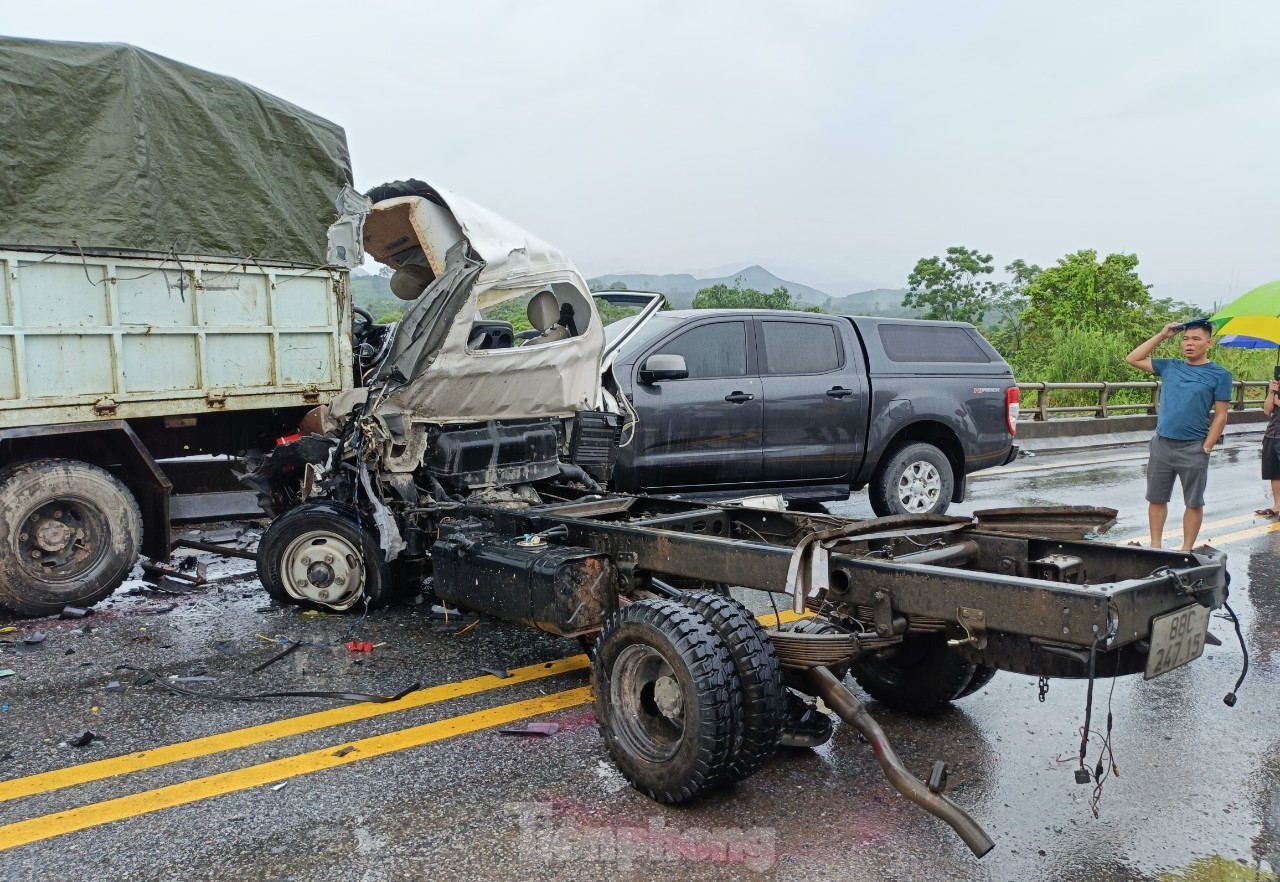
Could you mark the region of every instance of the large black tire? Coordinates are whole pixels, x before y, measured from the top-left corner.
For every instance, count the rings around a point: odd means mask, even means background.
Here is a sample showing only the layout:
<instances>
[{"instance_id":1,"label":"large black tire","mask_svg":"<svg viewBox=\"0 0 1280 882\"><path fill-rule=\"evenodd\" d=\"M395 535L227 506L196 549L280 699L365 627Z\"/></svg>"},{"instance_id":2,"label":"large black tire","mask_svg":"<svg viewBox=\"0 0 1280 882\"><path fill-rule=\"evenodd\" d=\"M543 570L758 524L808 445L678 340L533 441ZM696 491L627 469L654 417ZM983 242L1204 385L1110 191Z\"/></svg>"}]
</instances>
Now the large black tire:
<instances>
[{"instance_id":1,"label":"large black tire","mask_svg":"<svg viewBox=\"0 0 1280 882\"><path fill-rule=\"evenodd\" d=\"M38 459L15 464L0 471L0 604L24 616L54 615L68 605L89 606L103 599L118 587L137 561L142 539L142 520L138 505L127 488L106 470L83 462L61 459Z\"/></svg>"},{"instance_id":2,"label":"large black tire","mask_svg":"<svg viewBox=\"0 0 1280 882\"><path fill-rule=\"evenodd\" d=\"M257 561L259 579L270 596L278 602L315 610L332 611L363 610L365 599L370 610L386 605L394 593L388 566L376 539L357 523L355 509L333 503L308 503L294 508L274 520L260 539Z\"/></svg>"},{"instance_id":3,"label":"large black tire","mask_svg":"<svg viewBox=\"0 0 1280 882\"><path fill-rule=\"evenodd\" d=\"M949 648L943 633L908 637L900 644L854 664L852 670L855 680L872 698L889 707L914 714L929 715L939 713L958 697L973 678L976 666Z\"/></svg>"},{"instance_id":4,"label":"large black tire","mask_svg":"<svg viewBox=\"0 0 1280 882\"><path fill-rule=\"evenodd\" d=\"M737 599L710 592L696 592L683 595L682 601L702 616L713 628L729 650L741 689L743 710L741 727L734 738L734 747L725 769L723 783L733 783L746 778L767 763L777 753L785 708L785 695L781 667L771 640L752 614Z\"/></svg>"},{"instance_id":5,"label":"large black tire","mask_svg":"<svg viewBox=\"0 0 1280 882\"><path fill-rule=\"evenodd\" d=\"M686 802L723 779L742 716L740 689L728 649L708 622L684 604L671 600L647 599L624 606L606 622L597 645L592 667L596 717L603 740L621 772L634 787L657 801L670 804Z\"/></svg>"},{"instance_id":6,"label":"large black tire","mask_svg":"<svg viewBox=\"0 0 1280 882\"><path fill-rule=\"evenodd\" d=\"M976 664L974 672L968 684L956 695L957 699L966 697L979 691L986 686L999 670L982 664Z\"/></svg>"},{"instance_id":7,"label":"large black tire","mask_svg":"<svg viewBox=\"0 0 1280 882\"><path fill-rule=\"evenodd\" d=\"M922 442L909 442L890 449L868 488L868 497L874 513L879 516L907 514L944 514L949 507L954 489L954 475L952 466L946 455L935 446Z\"/></svg>"}]
</instances>

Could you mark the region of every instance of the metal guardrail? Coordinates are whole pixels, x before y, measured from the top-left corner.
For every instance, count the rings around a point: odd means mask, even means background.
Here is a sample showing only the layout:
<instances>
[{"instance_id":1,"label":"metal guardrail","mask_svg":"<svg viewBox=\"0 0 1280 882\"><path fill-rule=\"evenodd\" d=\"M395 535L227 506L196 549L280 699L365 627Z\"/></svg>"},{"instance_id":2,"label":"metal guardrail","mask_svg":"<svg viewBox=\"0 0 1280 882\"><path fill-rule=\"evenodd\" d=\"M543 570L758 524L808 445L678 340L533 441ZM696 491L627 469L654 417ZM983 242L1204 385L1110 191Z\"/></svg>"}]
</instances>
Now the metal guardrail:
<instances>
[{"instance_id":1,"label":"metal guardrail","mask_svg":"<svg viewBox=\"0 0 1280 882\"><path fill-rule=\"evenodd\" d=\"M1126 382L1064 383L1017 383L1022 394L1021 421L1047 422L1056 415L1077 417L1087 415L1102 419L1123 415L1142 414L1155 414L1159 403L1161 381L1133 381ZM1268 381L1237 380L1233 382L1233 398L1230 411L1260 410ZM1073 405L1051 405L1051 393L1062 391L1097 392L1097 404ZM1150 401L1140 402L1111 403L1111 394L1121 390L1148 390ZM1035 393L1035 403L1031 406L1028 401L1028 393ZM1248 396L1249 389L1259 389L1258 397Z\"/></svg>"}]
</instances>

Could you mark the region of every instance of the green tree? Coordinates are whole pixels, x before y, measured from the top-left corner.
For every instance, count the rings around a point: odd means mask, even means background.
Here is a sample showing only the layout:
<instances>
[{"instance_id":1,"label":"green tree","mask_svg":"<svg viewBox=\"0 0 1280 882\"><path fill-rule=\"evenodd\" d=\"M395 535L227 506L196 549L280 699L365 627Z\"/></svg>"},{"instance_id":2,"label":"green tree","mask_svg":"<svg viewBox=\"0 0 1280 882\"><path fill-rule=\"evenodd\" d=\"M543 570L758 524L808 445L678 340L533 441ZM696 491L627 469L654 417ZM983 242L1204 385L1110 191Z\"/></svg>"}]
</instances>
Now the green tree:
<instances>
[{"instance_id":1,"label":"green tree","mask_svg":"<svg viewBox=\"0 0 1280 882\"><path fill-rule=\"evenodd\" d=\"M903 307L924 309L923 318L962 321L979 324L995 293L995 283L982 277L993 273L992 255L981 255L977 250L954 246L948 248L945 256L934 256L919 260L908 278L909 288L902 301Z\"/></svg>"},{"instance_id":2,"label":"green tree","mask_svg":"<svg viewBox=\"0 0 1280 882\"><path fill-rule=\"evenodd\" d=\"M701 289L696 293L692 303L693 309L764 309L797 310L820 313L824 311L821 307L814 305L807 305L793 299L785 286L779 286L767 293L751 288L741 288L741 279L736 279L733 286L721 283Z\"/></svg>"},{"instance_id":3,"label":"green tree","mask_svg":"<svg viewBox=\"0 0 1280 882\"><path fill-rule=\"evenodd\" d=\"M1090 326L1128 332L1146 324L1151 300L1148 285L1142 282L1136 271L1139 261L1135 254L1111 254L1099 262L1096 250L1084 249L1059 259L1056 265L1037 274L1027 288L1028 307L1023 316L1033 335L1041 339L1068 328Z\"/></svg>"},{"instance_id":4,"label":"green tree","mask_svg":"<svg viewBox=\"0 0 1280 882\"><path fill-rule=\"evenodd\" d=\"M1010 281L997 283L993 286L987 312L984 318L984 332L992 344L1008 358L1022 348L1025 331L1025 324L1022 317L1029 305L1027 290L1032 280L1042 271L1040 267L1017 258L1004 269L1010 276Z\"/></svg>"}]
</instances>

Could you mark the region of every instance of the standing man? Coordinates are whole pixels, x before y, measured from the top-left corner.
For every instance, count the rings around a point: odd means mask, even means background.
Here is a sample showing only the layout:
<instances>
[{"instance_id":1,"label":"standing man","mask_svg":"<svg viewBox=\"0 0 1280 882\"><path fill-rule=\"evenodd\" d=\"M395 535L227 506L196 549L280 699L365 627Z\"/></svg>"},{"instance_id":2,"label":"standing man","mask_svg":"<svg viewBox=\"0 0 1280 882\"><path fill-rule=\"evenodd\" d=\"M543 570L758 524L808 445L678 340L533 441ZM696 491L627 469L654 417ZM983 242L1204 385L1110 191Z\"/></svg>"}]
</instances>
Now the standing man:
<instances>
[{"instance_id":1,"label":"standing man","mask_svg":"<svg viewBox=\"0 0 1280 882\"><path fill-rule=\"evenodd\" d=\"M1206 358L1212 342L1213 327L1207 320L1195 320L1184 324L1172 323L1138 346L1125 359L1133 367L1163 378L1156 432L1150 442L1147 472L1147 498L1151 548L1160 548L1175 477L1181 482L1185 504L1182 550L1189 551L1193 548L1203 520L1204 497L1210 452L1224 431L1232 392L1233 374ZM1180 330L1183 359L1151 359L1151 353L1164 341L1175 337Z\"/></svg>"},{"instance_id":2,"label":"standing man","mask_svg":"<svg viewBox=\"0 0 1280 882\"><path fill-rule=\"evenodd\" d=\"M1273 503L1272 507L1259 510L1255 514L1274 518L1280 511L1280 409L1277 405L1280 394L1280 380L1273 380L1269 385L1263 405L1263 411L1269 418L1263 437L1261 466L1263 479L1270 481Z\"/></svg>"}]
</instances>

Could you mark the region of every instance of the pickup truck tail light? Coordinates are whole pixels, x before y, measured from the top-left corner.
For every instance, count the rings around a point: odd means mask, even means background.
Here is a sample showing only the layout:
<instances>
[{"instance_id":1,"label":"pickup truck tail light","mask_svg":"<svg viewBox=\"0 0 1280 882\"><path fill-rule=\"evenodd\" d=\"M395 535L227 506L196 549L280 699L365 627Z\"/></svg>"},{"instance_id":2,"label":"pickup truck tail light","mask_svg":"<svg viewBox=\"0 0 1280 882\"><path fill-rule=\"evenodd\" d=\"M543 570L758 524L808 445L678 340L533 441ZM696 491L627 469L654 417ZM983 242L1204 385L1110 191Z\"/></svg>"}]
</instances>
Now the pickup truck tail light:
<instances>
[{"instance_id":1,"label":"pickup truck tail light","mask_svg":"<svg viewBox=\"0 0 1280 882\"><path fill-rule=\"evenodd\" d=\"M1020 389L1016 386L1006 389L1006 419L1008 429L1011 435L1016 435L1017 423L1020 413Z\"/></svg>"}]
</instances>

